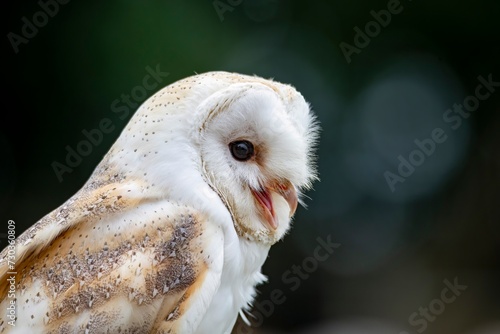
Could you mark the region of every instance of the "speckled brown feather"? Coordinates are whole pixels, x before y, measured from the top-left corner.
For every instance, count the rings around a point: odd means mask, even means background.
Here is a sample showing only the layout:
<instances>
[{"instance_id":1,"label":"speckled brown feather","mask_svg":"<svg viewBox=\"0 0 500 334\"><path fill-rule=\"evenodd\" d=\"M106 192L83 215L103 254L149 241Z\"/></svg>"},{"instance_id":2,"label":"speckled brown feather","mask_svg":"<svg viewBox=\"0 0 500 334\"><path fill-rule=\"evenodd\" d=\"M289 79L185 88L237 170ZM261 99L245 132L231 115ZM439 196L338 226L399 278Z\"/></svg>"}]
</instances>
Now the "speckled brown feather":
<instances>
[{"instance_id":1,"label":"speckled brown feather","mask_svg":"<svg viewBox=\"0 0 500 334\"><path fill-rule=\"evenodd\" d=\"M81 325L81 330L90 333L101 333L105 327L110 333L148 333L153 330L174 328L176 320L182 315L184 303L199 286L196 282L203 278L206 267L202 257L192 256L201 253L202 218L187 208L175 207L180 213L174 216L166 214L171 208L147 213L147 221L116 222L122 226L110 226L99 222L120 216L132 209L139 209L148 199L144 197L140 200L130 195L139 186L132 182L122 183L111 183L92 189L96 185L89 185L64 205L47 216L18 238L18 254L23 254L17 261L16 280L19 297L18 304L36 304L43 300L49 301L43 321L48 333L72 333L77 319L84 314L90 320ZM123 315L122 303L131 303L135 308L152 309L144 317L126 328L115 326ZM6 262L2 261L1 274L0 299L6 300L7 287L6 280ZM46 230L53 225L59 225L59 234L54 234L47 244ZM24 292L36 286L42 286L33 297L23 298ZM5 334L8 330L2 315L0 319L0 332ZM103 238L103 234L109 234L111 230L115 230L112 236ZM4 260L6 253L5 249L0 256ZM35 313L30 316L34 321Z\"/></svg>"}]
</instances>

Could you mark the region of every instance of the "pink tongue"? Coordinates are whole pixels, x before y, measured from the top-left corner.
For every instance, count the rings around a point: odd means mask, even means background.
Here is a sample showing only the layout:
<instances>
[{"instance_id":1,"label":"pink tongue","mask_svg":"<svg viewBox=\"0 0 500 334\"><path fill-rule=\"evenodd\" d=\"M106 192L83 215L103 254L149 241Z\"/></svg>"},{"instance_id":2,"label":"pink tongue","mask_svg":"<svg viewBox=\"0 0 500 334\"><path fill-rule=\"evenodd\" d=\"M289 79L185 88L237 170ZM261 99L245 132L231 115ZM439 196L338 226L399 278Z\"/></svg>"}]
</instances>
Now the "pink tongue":
<instances>
[{"instance_id":1,"label":"pink tongue","mask_svg":"<svg viewBox=\"0 0 500 334\"><path fill-rule=\"evenodd\" d=\"M277 229L278 227L277 221L275 220L272 200L270 192L265 188L262 190L251 190L255 198L259 203L262 207L263 210L260 212L263 214L264 222L268 228L272 231Z\"/></svg>"},{"instance_id":2,"label":"pink tongue","mask_svg":"<svg viewBox=\"0 0 500 334\"><path fill-rule=\"evenodd\" d=\"M262 202L268 209L270 213L273 213L272 200L271 200L269 192L265 191L259 191L257 192Z\"/></svg>"}]
</instances>

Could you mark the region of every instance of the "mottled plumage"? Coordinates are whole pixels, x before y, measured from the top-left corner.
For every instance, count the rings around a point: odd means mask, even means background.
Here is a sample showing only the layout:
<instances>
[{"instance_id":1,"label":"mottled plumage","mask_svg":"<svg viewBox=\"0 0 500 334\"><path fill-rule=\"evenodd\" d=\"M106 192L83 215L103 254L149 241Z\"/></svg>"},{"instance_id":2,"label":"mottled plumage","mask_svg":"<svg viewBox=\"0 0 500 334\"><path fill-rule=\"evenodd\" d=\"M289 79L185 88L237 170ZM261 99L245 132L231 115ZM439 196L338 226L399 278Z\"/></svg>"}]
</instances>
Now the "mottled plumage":
<instances>
[{"instance_id":1,"label":"mottled plumage","mask_svg":"<svg viewBox=\"0 0 500 334\"><path fill-rule=\"evenodd\" d=\"M266 280L260 271L271 245L281 239L288 229L297 203L297 192L310 185L315 176L311 160L311 150L316 138L316 126L308 105L293 87L269 80L224 72L210 72L181 80L159 91L142 105L82 189L61 206L40 220L16 239L16 327L9 325L5 310L12 299L7 297L9 271L6 261L7 249L0 254L0 333L229 333L240 311L248 307L254 298L256 285Z\"/></svg>"}]
</instances>

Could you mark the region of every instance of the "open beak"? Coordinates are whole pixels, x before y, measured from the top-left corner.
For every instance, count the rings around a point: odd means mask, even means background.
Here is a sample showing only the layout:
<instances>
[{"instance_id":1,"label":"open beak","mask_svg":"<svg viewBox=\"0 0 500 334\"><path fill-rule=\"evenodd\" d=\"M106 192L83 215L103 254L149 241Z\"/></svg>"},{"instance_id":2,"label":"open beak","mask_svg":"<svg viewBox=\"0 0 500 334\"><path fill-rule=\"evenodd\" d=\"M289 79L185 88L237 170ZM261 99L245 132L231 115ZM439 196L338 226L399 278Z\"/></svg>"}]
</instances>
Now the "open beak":
<instances>
[{"instance_id":1,"label":"open beak","mask_svg":"<svg viewBox=\"0 0 500 334\"><path fill-rule=\"evenodd\" d=\"M278 223L275 214L272 199L272 192L276 193L283 197L288 204L290 209L289 218L295 213L298 204L298 200L296 191L294 186L290 182L286 181L285 183L273 184L272 186L264 187L260 190L256 190L252 189L252 193L254 197L259 204L261 208L261 212L267 227L274 232L278 227Z\"/></svg>"}]
</instances>

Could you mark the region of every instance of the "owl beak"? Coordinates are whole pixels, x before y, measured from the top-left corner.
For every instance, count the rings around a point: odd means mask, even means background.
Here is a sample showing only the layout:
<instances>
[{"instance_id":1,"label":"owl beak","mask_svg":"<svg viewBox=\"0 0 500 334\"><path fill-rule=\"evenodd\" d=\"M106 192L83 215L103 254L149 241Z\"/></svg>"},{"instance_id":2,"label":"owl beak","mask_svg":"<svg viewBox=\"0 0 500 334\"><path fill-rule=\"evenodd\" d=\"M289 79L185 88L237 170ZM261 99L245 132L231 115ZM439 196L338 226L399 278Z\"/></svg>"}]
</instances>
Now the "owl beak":
<instances>
[{"instance_id":1,"label":"owl beak","mask_svg":"<svg viewBox=\"0 0 500 334\"><path fill-rule=\"evenodd\" d=\"M298 200L296 191L294 186L290 182L286 181L285 183L278 183L273 185L269 187L264 187L258 190L252 189L252 193L257 202L260 204L262 214L267 227L272 231L275 231L278 227L278 223L275 214L272 199L272 192L276 193L283 197L288 204L290 209L289 217L293 216L296 210L298 204Z\"/></svg>"},{"instance_id":2,"label":"owl beak","mask_svg":"<svg viewBox=\"0 0 500 334\"><path fill-rule=\"evenodd\" d=\"M289 218L291 218L294 214L297 208L298 204L298 197L294 186L288 180L287 183L278 185L278 193L285 199L288 204L290 209Z\"/></svg>"}]
</instances>

